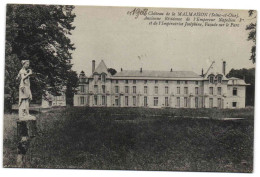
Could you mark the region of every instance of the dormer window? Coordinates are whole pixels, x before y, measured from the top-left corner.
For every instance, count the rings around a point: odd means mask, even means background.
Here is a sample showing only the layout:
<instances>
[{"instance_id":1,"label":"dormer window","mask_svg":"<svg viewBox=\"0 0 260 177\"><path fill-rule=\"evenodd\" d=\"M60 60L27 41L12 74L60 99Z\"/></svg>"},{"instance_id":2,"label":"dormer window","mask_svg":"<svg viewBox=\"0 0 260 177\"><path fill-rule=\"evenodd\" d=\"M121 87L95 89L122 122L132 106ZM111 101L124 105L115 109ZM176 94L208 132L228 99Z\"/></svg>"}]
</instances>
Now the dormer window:
<instances>
[{"instance_id":1,"label":"dormer window","mask_svg":"<svg viewBox=\"0 0 260 177\"><path fill-rule=\"evenodd\" d=\"M218 75L217 77L217 81L218 83L222 83L222 75Z\"/></svg>"},{"instance_id":2,"label":"dormer window","mask_svg":"<svg viewBox=\"0 0 260 177\"><path fill-rule=\"evenodd\" d=\"M218 83L221 83L222 81L222 77L220 75L218 78Z\"/></svg>"},{"instance_id":3,"label":"dormer window","mask_svg":"<svg viewBox=\"0 0 260 177\"><path fill-rule=\"evenodd\" d=\"M214 83L214 76L209 76L209 83Z\"/></svg>"},{"instance_id":4,"label":"dormer window","mask_svg":"<svg viewBox=\"0 0 260 177\"><path fill-rule=\"evenodd\" d=\"M99 76L96 74L94 74L94 81L96 84L99 79Z\"/></svg>"},{"instance_id":5,"label":"dormer window","mask_svg":"<svg viewBox=\"0 0 260 177\"><path fill-rule=\"evenodd\" d=\"M103 74L101 76L101 81L104 83L106 80L106 76L107 75Z\"/></svg>"}]
</instances>

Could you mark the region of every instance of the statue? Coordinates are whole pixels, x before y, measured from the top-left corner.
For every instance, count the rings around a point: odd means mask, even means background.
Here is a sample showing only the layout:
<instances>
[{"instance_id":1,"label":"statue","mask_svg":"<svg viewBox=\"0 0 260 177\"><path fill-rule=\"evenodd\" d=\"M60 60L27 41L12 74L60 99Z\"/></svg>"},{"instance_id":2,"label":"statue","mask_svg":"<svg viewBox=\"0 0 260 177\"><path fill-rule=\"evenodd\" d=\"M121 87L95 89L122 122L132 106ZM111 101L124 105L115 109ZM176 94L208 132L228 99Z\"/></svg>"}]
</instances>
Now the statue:
<instances>
[{"instance_id":1,"label":"statue","mask_svg":"<svg viewBox=\"0 0 260 177\"><path fill-rule=\"evenodd\" d=\"M17 122L17 128L18 144L17 148L18 152L17 159L17 166L20 167L25 167L26 163L26 159L25 156L27 151L28 151L30 144L32 140L36 135L37 131L36 120L35 116L30 115L29 112L29 106L31 99L32 101L32 96L30 88L30 76L32 75L32 71L29 67L29 60L22 60L22 68L19 72L17 79L20 79L19 92L19 101L18 105L19 109L19 118Z\"/></svg>"},{"instance_id":2,"label":"statue","mask_svg":"<svg viewBox=\"0 0 260 177\"><path fill-rule=\"evenodd\" d=\"M32 96L30 88L30 75L32 75L32 71L33 70L29 69L29 60L22 60L22 69L20 70L18 75L17 78L20 79L19 94L19 101L18 105L19 109L19 120L35 120L37 119L33 116L29 114L29 104L32 99Z\"/></svg>"}]
</instances>

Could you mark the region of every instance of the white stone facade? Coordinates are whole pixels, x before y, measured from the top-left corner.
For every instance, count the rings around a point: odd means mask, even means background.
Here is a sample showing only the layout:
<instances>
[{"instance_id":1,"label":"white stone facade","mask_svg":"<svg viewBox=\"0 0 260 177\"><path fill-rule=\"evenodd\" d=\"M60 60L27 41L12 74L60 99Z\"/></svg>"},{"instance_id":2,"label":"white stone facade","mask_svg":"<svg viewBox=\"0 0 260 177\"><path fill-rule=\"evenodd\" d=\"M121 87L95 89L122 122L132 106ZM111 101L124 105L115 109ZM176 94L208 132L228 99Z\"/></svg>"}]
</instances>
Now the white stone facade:
<instances>
[{"instance_id":1,"label":"white stone facade","mask_svg":"<svg viewBox=\"0 0 260 177\"><path fill-rule=\"evenodd\" d=\"M80 83L78 93L74 95L74 106L118 107L144 107L161 108L165 107L178 108L245 108L245 95L246 85L243 80L235 78L226 79L225 74L214 72L209 69L205 74L199 75L193 72L187 71L143 71L141 68L140 71L121 71L112 76L107 72L107 68L103 60L97 68L93 68L93 74L87 78L83 71L80 75ZM225 72L225 66L223 66L223 72ZM92 67L96 67L94 63Z\"/></svg>"},{"instance_id":2,"label":"white stone facade","mask_svg":"<svg viewBox=\"0 0 260 177\"><path fill-rule=\"evenodd\" d=\"M42 108L60 107L66 106L66 96L64 92L61 92L63 93L59 96L54 96L50 94L47 94L46 98L42 98Z\"/></svg>"}]
</instances>

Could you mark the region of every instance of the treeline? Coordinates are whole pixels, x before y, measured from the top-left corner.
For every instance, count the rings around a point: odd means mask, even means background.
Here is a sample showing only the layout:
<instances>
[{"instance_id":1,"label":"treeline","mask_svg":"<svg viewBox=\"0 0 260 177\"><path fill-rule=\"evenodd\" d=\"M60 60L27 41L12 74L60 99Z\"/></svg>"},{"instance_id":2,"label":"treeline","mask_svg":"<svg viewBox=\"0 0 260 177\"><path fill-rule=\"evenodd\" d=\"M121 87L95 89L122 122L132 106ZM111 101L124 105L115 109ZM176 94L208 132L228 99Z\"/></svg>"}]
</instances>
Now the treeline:
<instances>
[{"instance_id":1,"label":"treeline","mask_svg":"<svg viewBox=\"0 0 260 177\"><path fill-rule=\"evenodd\" d=\"M227 75L228 78L232 77L241 78L239 79L244 79L247 84L251 84L250 85L246 87L246 106L254 106L255 92L255 68L252 68L248 69L244 68L242 69L231 69L229 73Z\"/></svg>"}]
</instances>

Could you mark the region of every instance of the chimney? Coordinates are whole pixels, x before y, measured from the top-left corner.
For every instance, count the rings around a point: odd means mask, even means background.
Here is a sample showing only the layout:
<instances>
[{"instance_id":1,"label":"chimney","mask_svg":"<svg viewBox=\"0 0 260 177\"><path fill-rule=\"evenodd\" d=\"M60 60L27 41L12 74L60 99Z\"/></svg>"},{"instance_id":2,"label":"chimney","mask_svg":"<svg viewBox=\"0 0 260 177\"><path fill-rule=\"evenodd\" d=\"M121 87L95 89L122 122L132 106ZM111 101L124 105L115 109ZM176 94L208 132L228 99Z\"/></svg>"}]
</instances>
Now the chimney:
<instances>
[{"instance_id":1,"label":"chimney","mask_svg":"<svg viewBox=\"0 0 260 177\"><path fill-rule=\"evenodd\" d=\"M122 67L121 69L121 73L123 71Z\"/></svg>"},{"instance_id":2,"label":"chimney","mask_svg":"<svg viewBox=\"0 0 260 177\"><path fill-rule=\"evenodd\" d=\"M202 76L204 76L204 71L202 67L201 77Z\"/></svg>"},{"instance_id":3,"label":"chimney","mask_svg":"<svg viewBox=\"0 0 260 177\"><path fill-rule=\"evenodd\" d=\"M223 61L223 66L222 70L224 77L226 74L226 61Z\"/></svg>"},{"instance_id":4,"label":"chimney","mask_svg":"<svg viewBox=\"0 0 260 177\"><path fill-rule=\"evenodd\" d=\"M92 60L92 73L94 73L95 69L95 60Z\"/></svg>"},{"instance_id":5,"label":"chimney","mask_svg":"<svg viewBox=\"0 0 260 177\"><path fill-rule=\"evenodd\" d=\"M142 68L140 68L140 72L142 72Z\"/></svg>"},{"instance_id":6,"label":"chimney","mask_svg":"<svg viewBox=\"0 0 260 177\"><path fill-rule=\"evenodd\" d=\"M170 73L171 72L173 71L171 67Z\"/></svg>"}]
</instances>

